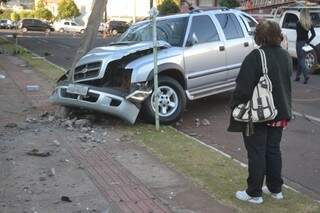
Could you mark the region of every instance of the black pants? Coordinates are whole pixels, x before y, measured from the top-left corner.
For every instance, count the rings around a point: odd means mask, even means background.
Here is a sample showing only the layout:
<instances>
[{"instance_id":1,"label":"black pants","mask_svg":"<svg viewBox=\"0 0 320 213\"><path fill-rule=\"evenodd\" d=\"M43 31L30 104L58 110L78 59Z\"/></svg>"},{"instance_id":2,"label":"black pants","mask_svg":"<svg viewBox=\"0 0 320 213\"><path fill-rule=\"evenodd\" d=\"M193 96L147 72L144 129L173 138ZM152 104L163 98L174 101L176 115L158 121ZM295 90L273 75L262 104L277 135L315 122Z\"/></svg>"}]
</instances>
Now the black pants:
<instances>
[{"instance_id":1,"label":"black pants","mask_svg":"<svg viewBox=\"0 0 320 213\"><path fill-rule=\"evenodd\" d=\"M282 135L283 128L270 127L265 124L256 124L254 130L255 131L253 135L248 137L243 134L245 146L247 150L248 154L248 169L249 175L247 181L248 188L246 189L247 194L253 197L258 197L262 196L262 188L264 180L264 177L266 177L266 184L269 190L273 193L277 193L281 192L283 181L281 177L282 163L280 147L280 143Z\"/></svg>"}]
</instances>

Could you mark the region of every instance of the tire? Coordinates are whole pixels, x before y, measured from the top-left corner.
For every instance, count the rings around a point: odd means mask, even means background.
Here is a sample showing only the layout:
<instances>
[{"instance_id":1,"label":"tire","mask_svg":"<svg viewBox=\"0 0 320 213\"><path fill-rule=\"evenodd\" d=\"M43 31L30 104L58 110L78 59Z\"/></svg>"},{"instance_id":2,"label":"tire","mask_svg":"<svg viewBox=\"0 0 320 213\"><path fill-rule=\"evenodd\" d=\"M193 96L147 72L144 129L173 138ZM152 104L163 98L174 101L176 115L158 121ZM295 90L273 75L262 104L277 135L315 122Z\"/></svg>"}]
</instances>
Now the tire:
<instances>
[{"instance_id":1,"label":"tire","mask_svg":"<svg viewBox=\"0 0 320 213\"><path fill-rule=\"evenodd\" d=\"M313 70L314 64L315 66L318 62L317 59L317 55L315 51L313 50L308 52L307 51L305 58L305 65L308 71L309 69L309 71Z\"/></svg>"},{"instance_id":2,"label":"tire","mask_svg":"<svg viewBox=\"0 0 320 213\"><path fill-rule=\"evenodd\" d=\"M186 104L186 96L184 90L178 81L170 77L166 76L159 76L159 88L162 93L159 98L160 98L159 103L163 107L159 106L159 117L160 123L165 124L170 124L178 120L181 116L184 111ZM154 91L144 102L142 108L143 116L146 121L151 123L155 121L155 111L151 100L155 98ZM169 90L173 93L168 96ZM167 110L163 111L165 107ZM169 105L172 104L172 106Z\"/></svg>"},{"instance_id":3,"label":"tire","mask_svg":"<svg viewBox=\"0 0 320 213\"><path fill-rule=\"evenodd\" d=\"M50 28L48 28L44 31L47 33L50 33L51 32Z\"/></svg>"},{"instance_id":4,"label":"tire","mask_svg":"<svg viewBox=\"0 0 320 213\"><path fill-rule=\"evenodd\" d=\"M84 34L85 32L85 30L83 28L81 31L80 29L80 34Z\"/></svg>"},{"instance_id":5,"label":"tire","mask_svg":"<svg viewBox=\"0 0 320 213\"><path fill-rule=\"evenodd\" d=\"M65 32L64 28L60 28L59 31L60 33L64 33Z\"/></svg>"},{"instance_id":6,"label":"tire","mask_svg":"<svg viewBox=\"0 0 320 213\"><path fill-rule=\"evenodd\" d=\"M28 33L28 29L25 27L23 27L22 30L22 32L26 33L27 31Z\"/></svg>"}]
</instances>

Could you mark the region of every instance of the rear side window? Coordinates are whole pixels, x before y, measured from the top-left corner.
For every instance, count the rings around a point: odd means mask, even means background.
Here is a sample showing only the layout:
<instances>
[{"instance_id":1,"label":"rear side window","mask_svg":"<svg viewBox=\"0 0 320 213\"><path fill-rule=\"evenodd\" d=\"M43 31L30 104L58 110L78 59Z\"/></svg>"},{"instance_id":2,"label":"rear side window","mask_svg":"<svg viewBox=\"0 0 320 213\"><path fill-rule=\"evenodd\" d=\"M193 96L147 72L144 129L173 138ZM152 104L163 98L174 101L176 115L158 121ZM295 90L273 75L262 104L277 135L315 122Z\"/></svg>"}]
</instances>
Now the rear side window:
<instances>
[{"instance_id":1,"label":"rear side window","mask_svg":"<svg viewBox=\"0 0 320 213\"><path fill-rule=\"evenodd\" d=\"M197 16L193 17L192 22L191 28L188 40L190 40L192 36L196 36L198 43L204 43L208 42L219 41L220 39L217 31L215 26L210 17L206 15L201 15L203 16Z\"/></svg>"},{"instance_id":2,"label":"rear side window","mask_svg":"<svg viewBox=\"0 0 320 213\"><path fill-rule=\"evenodd\" d=\"M70 25L69 22L64 22L64 25Z\"/></svg>"},{"instance_id":3,"label":"rear side window","mask_svg":"<svg viewBox=\"0 0 320 213\"><path fill-rule=\"evenodd\" d=\"M244 34L242 30L241 26L236 17L234 14L216 14L216 16L220 24L225 35L227 40L235 39L244 37Z\"/></svg>"},{"instance_id":4,"label":"rear side window","mask_svg":"<svg viewBox=\"0 0 320 213\"><path fill-rule=\"evenodd\" d=\"M297 15L289 13L287 13L284 18L283 24L282 27L288 29L296 29L296 25L298 21L298 19Z\"/></svg>"}]
</instances>

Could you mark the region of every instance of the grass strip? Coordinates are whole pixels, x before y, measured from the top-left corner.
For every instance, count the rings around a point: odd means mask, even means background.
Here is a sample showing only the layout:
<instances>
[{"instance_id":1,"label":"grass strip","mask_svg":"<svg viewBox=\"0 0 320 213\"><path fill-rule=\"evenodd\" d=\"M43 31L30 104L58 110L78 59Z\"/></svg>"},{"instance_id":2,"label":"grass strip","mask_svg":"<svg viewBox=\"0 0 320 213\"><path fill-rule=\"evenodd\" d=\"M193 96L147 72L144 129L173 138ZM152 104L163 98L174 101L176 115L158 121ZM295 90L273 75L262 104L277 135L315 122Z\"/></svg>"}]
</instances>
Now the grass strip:
<instances>
[{"instance_id":1,"label":"grass strip","mask_svg":"<svg viewBox=\"0 0 320 213\"><path fill-rule=\"evenodd\" d=\"M173 128L167 127L162 127L161 131L156 131L153 126L138 125L128 130L133 136L137 142L159 157L161 161L173 167L180 172L189 177L197 184L208 191L211 196L220 201L226 205L236 208L239 212L252 213L256 212L263 213L277 212L278 213L302 213L320 212L320 204L306 196L288 189L284 189L285 200L278 201L264 195L264 203L260 205L251 204L239 201L234 197L235 191L245 189L246 185L247 169L242 167L234 161L213 150L207 148L191 138L187 137Z\"/></svg>"},{"instance_id":2,"label":"grass strip","mask_svg":"<svg viewBox=\"0 0 320 213\"><path fill-rule=\"evenodd\" d=\"M38 58L32 55L29 51L22 47L18 45L16 50L15 44L6 39L2 37L0 37L0 46L5 52L9 54L18 56L19 57L25 61L36 71L42 74L45 78L51 82L56 82L65 72L61 69L54 65L49 63L45 60L42 58Z\"/></svg>"}]
</instances>

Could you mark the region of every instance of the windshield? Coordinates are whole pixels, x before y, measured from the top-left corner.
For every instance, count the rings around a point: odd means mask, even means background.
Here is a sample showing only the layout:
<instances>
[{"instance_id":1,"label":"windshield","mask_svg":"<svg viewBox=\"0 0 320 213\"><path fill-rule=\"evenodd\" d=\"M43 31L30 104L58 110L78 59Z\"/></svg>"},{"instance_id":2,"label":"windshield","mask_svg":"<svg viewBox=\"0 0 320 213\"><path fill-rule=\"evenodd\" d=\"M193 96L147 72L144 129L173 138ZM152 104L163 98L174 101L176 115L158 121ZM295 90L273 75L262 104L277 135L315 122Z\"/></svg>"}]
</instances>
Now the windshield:
<instances>
[{"instance_id":1,"label":"windshield","mask_svg":"<svg viewBox=\"0 0 320 213\"><path fill-rule=\"evenodd\" d=\"M320 11L316 12L310 12L311 19L314 27L320 27Z\"/></svg>"},{"instance_id":2,"label":"windshield","mask_svg":"<svg viewBox=\"0 0 320 213\"><path fill-rule=\"evenodd\" d=\"M172 46L182 47L185 35L188 17L184 17L182 18L175 18L157 21L157 39L162 40L168 42ZM152 23L149 21L143 23L137 24L128 29L128 31L123 34L120 38L118 42L123 43L128 42L153 41L152 32Z\"/></svg>"}]
</instances>

